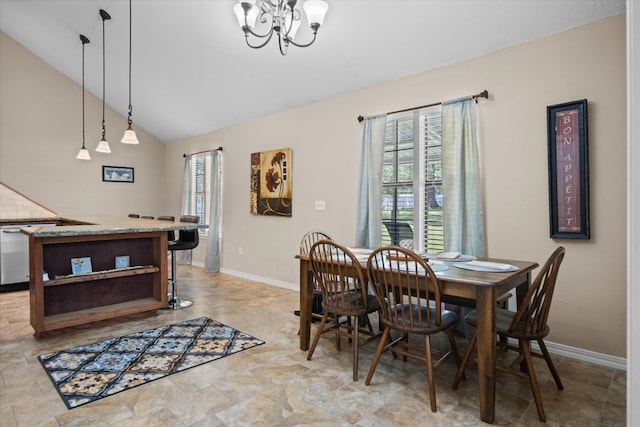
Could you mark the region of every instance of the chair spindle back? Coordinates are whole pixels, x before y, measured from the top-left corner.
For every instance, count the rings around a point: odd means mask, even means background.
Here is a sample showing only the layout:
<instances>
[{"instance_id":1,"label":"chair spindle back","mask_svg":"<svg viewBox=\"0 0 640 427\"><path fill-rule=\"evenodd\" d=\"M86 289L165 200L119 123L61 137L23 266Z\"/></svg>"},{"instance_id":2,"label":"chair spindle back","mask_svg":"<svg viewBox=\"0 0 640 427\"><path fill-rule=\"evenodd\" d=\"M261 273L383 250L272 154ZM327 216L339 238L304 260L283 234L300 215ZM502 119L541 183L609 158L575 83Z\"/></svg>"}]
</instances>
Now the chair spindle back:
<instances>
[{"instance_id":1,"label":"chair spindle back","mask_svg":"<svg viewBox=\"0 0 640 427\"><path fill-rule=\"evenodd\" d=\"M547 322L556 281L560 266L564 257L565 251L564 247L558 247L550 256L530 286L524 300L515 316L510 326L509 331L514 331L518 330L525 334L538 335L542 334L545 335L545 330L548 329Z\"/></svg>"},{"instance_id":2,"label":"chair spindle back","mask_svg":"<svg viewBox=\"0 0 640 427\"><path fill-rule=\"evenodd\" d=\"M440 289L434 273L426 261L413 252L404 248L392 246L375 249L369 258L367 268L370 284L382 309L381 320L383 324L388 323L400 330L404 330L409 333L424 329L424 325L434 324L439 327L441 323L441 304ZM430 303L433 310L429 310Z\"/></svg>"},{"instance_id":3,"label":"chair spindle back","mask_svg":"<svg viewBox=\"0 0 640 427\"><path fill-rule=\"evenodd\" d=\"M356 315L368 306L367 297L367 284L363 270L358 260L349 249L331 240L320 240L312 245L309 253L309 257L315 280L323 295L322 305L328 311L337 310L347 315Z\"/></svg>"}]
</instances>

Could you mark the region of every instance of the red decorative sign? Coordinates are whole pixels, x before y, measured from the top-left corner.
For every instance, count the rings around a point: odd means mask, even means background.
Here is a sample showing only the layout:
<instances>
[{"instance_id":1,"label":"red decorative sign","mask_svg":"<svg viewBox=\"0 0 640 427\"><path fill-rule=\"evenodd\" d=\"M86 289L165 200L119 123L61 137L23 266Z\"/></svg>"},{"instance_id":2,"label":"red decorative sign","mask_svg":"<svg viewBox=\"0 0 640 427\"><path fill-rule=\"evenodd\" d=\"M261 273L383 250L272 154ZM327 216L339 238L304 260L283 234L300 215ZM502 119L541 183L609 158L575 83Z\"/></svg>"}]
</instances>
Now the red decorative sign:
<instances>
[{"instance_id":1,"label":"red decorative sign","mask_svg":"<svg viewBox=\"0 0 640 427\"><path fill-rule=\"evenodd\" d=\"M587 115L587 99L578 101L547 107L549 172L550 220L550 237L555 238L579 238L586 239L590 238L589 219L588 160Z\"/></svg>"},{"instance_id":2,"label":"red decorative sign","mask_svg":"<svg viewBox=\"0 0 640 427\"><path fill-rule=\"evenodd\" d=\"M579 138L578 109L556 112L556 158L558 206L558 230L562 232L580 232L580 189L579 170Z\"/></svg>"}]
</instances>

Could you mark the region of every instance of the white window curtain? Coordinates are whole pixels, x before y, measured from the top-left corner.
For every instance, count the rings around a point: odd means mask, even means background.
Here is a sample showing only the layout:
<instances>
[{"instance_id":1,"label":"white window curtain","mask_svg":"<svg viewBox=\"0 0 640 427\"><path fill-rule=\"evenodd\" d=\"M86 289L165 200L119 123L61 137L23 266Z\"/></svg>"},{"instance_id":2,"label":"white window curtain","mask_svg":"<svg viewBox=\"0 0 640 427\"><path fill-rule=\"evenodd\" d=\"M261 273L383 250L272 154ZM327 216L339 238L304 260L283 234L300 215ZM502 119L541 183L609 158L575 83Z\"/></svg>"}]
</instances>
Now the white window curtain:
<instances>
[{"instance_id":1,"label":"white window curtain","mask_svg":"<svg viewBox=\"0 0 640 427\"><path fill-rule=\"evenodd\" d=\"M358 196L358 206L356 230L356 246L363 247L377 247L381 245L381 228L382 224L381 213L382 169L387 115L375 116L364 118L360 172L360 176Z\"/></svg>"},{"instance_id":2,"label":"white window curtain","mask_svg":"<svg viewBox=\"0 0 640 427\"><path fill-rule=\"evenodd\" d=\"M208 231L206 240L201 238L201 242L207 241L204 266L206 272L218 272L220 267L221 226L222 214L222 151L218 149L206 153L205 159L208 181L206 199L208 203L207 209L208 221L201 218L201 223L208 224ZM195 162L192 155L187 155L185 159L185 170L183 187L182 210L182 215L195 215L194 208L194 172ZM191 251L181 251L177 262L181 264L191 264Z\"/></svg>"},{"instance_id":3,"label":"white window curtain","mask_svg":"<svg viewBox=\"0 0 640 427\"><path fill-rule=\"evenodd\" d=\"M480 257L485 255L485 242L482 212L482 190L477 137L475 101L468 99L447 101L442 103L442 156L444 207L443 223L445 251L455 251ZM473 332L471 327L463 320L471 309L450 304L445 304L446 309L458 313L459 320L455 330L470 340Z\"/></svg>"},{"instance_id":4,"label":"white window curtain","mask_svg":"<svg viewBox=\"0 0 640 427\"><path fill-rule=\"evenodd\" d=\"M444 206L444 225L445 251L456 251L466 254L478 256L485 256L485 239L482 212L482 191L478 148L475 103L471 98L466 99L442 102L442 125L443 191L445 199Z\"/></svg>"},{"instance_id":5,"label":"white window curtain","mask_svg":"<svg viewBox=\"0 0 640 427\"><path fill-rule=\"evenodd\" d=\"M181 208L182 215L191 215L191 198L193 186L192 177L193 161L192 156L188 155L185 158L184 177L183 182L182 205L182 210ZM191 254L191 250L186 251L180 251L177 261L178 264L190 264L192 259Z\"/></svg>"},{"instance_id":6,"label":"white window curtain","mask_svg":"<svg viewBox=\"0 0 640 427\"><path fill-rule=\"evenodd\" d=\"M216 150L207 154L208 158L208 162L211 166L209 177L210 177L209 220L209 227L204 269L208 272L219 272L220 268L221 225L222 217L222 150Z\"/></svg>"}]
</instances>

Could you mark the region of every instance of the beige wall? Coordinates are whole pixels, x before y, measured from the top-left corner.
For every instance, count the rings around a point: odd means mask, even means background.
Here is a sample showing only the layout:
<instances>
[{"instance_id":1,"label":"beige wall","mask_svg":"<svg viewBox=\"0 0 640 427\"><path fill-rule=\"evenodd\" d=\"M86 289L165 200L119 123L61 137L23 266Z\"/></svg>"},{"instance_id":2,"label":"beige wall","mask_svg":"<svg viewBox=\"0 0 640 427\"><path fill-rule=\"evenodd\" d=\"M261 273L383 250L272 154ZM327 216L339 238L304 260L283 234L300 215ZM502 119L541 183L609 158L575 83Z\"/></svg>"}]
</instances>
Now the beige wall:
<instances>
[{"instance_id":1,"label":"beige wall","mask_svg":"<svg viewBox=\"0 0 640 427\"><path fill-rule=\"evenodd\" d=\"M119 142L126 127L126 118L107 107L105 112L107 135L112 150L112 154L102 154L94 151L101 134L102 100L87 92L85 98L85 119L86 147L90 150L92 159L85 161L74 159L82 144L82 96L81 87L45 63L5 34L0 32L0 180L31 199L61 214L126 214L130 212L157 215L165 208L164 177L164 145L141 129L136 128L141 144L137 146L126 145ZM102 182L102 165L134 167L135 184ZM81 72L81 45L78 41L78 72Z\"/></svg>"},{"instance_id":2,"label":"beige wall","mask_svg":"<svg viewBox=\"0 0 640 427\"><path fill-rule=\"evenodd\" d=\"M293 257L298 250L299 238L309 229L324 229L346 244L354 244L361 127L355 117L426 104L488 90L492 96L478 104L484 174L488 250L491 256L544 262L556 246L563 245L568 249L560 276L550 320L552 342L621 357L625 357L625 267L626 221L625 128L625 22L622 16L445 67L326 100L168 145L167 151L169 206L179 207L179 183L183 168L182 154L224 146L223 269L296 287L298 282L298 263ZM588 98L592 236L590 240L554 240L549 237L548 215L546 106ZM249 215L249 159L252 152L284 147L293 148L293 217L289 218L262 217ZM326 200L326 211L314 211L314 200Z\"/></svg>"},{"instance_id":3,"label":"beige wall","mask_svg":"<svg viewBox=\"0 0 640 427\"><path fill-rule=\"evenodd\" d=\"M434 70L326 100L164 146L155 142L126 151L127 157L111 157L117 165L136 166L136 184L118 193L112 188L126 186L100 183L99 165L106 164L97 153L90 165L74 160L81 137L78 87L2 35L1 43L0 180L58 212L125 213L131 210L162 210L167 214L179 215L184 154L220 146L224 148L224 175L223 270L297 288L298 264L294 257L302 234L309 229L323 228L345 244L354 244L361 127L355 118L468 95L487 89L492 97L478 103L484 176L488 249L491 256L543 261L558 244L568 248L550 320L552 342L625 358L626 149L625 144L625 17L618 17ZM591 241L550 240L548 225L546 106L584 98L589 100L589 150L591 174ZM293 218L258 217L249 214L249 153L284 147L293 148ZM86 135L99 135L100 100L92 98L91 126ZM14 57L38 78L30 77L16 66L6 64L8 55ZM326 200L326 211L314 211L314 200ZM51 134L55 135L55 147L41 155L42 146L53 144ZM31 128L26 136L20 136L18 123ZM79 191L70 192L76 182L81 186ZM202 261L202 245L195 261ZM43 83L54 79L55 86ZM165 181L160 166L164 163Z\"/></svg>"}]
</instances>

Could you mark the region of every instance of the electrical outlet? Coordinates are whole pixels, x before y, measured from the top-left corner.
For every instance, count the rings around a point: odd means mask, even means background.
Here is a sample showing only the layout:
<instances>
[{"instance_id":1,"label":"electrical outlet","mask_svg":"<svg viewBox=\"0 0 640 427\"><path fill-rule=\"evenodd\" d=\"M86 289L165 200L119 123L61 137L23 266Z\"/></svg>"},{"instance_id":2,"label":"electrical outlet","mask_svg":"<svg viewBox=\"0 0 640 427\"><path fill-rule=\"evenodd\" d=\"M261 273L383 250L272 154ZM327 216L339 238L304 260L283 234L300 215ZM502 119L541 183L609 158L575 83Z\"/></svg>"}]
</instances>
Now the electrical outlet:
<instances>
[{"instance_id":1,"label":"electrical outlet","mask_svg":"<svg viewBox=\"0 0 640 427\"><path fill-rule=\"evenodd\" d=\"M315 201L315 210L325 210L325 201L323 200L321 201Z\"/></svg>"},{"instance_id":2,"label":"electrical outlet","mask_svg":"<svg viewBox=\"0 0 640 427\"><path fill-rule=\"evenodd\" d=\"M240 247L238 249L238 255L243 255L243 249L244 248Z\"/></svg>"}]
</instances>

